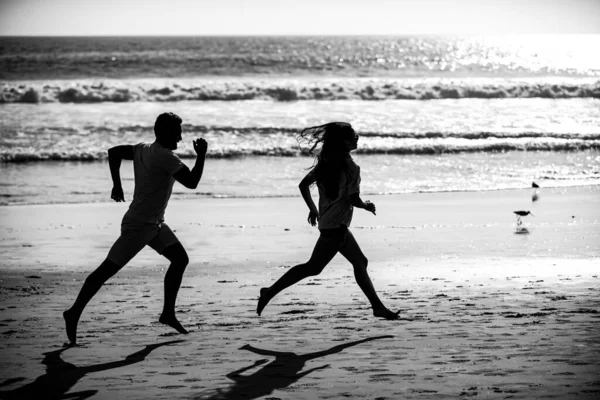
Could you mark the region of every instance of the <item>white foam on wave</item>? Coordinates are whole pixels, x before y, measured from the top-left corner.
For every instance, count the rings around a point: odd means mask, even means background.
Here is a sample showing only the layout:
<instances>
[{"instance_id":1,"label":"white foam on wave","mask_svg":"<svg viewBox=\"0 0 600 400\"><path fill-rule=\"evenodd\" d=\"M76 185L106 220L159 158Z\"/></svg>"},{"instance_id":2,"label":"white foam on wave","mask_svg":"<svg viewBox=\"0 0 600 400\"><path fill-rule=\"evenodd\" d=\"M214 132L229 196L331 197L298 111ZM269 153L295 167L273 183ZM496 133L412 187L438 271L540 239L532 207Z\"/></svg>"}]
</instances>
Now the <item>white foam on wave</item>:
<instances>
[{"instance_id":1,"label":"white foam on wave","mask_svg":"<svg viewBox=\"0 0 600 400\"><path fill-rule=\"evenodd\" d=\"M205 101L217 100L222 101L262 100L283 101L322 100L385 100L396 99L419 100L475 98L491 99L496 98L600 98L600 80L593 78L536 77L516 79L484 78L455 78L449 79L427 78L392 79L382 78L373 79L359 78L335 79L256 79L242 78L220 79L127 80L63 81L32 81L24 82L12 81L0 83L0 103L49 103L152 102Z\"/></svg>"},{"instance_id":2,"label":"white foam on wave","mask_svg":"<svg viewBox=\"0 0 600 400\"><path fill-rule=\"evenodd\" d=\"M511 151L550 151L554 152L571 151L600 150L600 136L590 140L574 138L569 139L549 137L489 137L481 139L474 139L450 137L444 138L420 138L372 137L362 137L360 147L355 154L422 154L433 155L478 152L491 153ZM306 149L300 148L295 138L289 135L263 135L250 134L242 136L223 138L219 141L212 139L209 135L205 136L212 145L207 156L211 158L230 158L250 156L292 157L306 155ZM4 162L49 161L63 160L70 161L90 161L107 159L106 144L100 143L97 147L87 143L75 144L71 147L55 146L45 143L38 145L6 147L0 150L0 160ZM183 158L195 158L196 154L189 144L184 144L175 152Z\"/></svg>"}]
</instances>

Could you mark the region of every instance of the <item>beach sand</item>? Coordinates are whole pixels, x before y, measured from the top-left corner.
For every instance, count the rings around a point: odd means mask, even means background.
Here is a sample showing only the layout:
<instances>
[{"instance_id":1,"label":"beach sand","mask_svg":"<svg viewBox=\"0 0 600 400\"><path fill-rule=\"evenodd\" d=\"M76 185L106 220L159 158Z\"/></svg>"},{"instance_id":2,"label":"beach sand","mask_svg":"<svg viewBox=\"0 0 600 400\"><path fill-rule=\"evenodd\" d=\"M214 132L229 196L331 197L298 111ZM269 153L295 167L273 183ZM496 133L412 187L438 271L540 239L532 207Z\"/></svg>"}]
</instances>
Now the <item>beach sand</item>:
<instances>
[{"instance_id":1,"label":"beach sand","mask_svg":"<svg viewBox=\"0 0 600 400\"><path fill-rule=\"evenodd\" d=\"M402 310L399 322L375 319L354 280L351 267L339 254L320 276L304 281L273 299L259 318L254 311L259 289L274 282L288 267L308 260L318 232L306 223L307 210L300 198L172 200L167 211L167 222L185 245L191 260L178 299L178 318L191 332L183 336L156 322L162 306L162 279L167 266L163 259L147 248L104 287L84 311L79 327L79 347L62 347L66 340L61 313L73 303L86 275L100 264L119 232L119 224L128 204L116 203L0 207L0 281L0 398L33 399L83 398L100 399L328 399L513 398L600 398L600 186L540 190L539 200L532 203L530 190L364 196L377 204L377 217L358 209L351 228L369 261L369 270L375 286L388 308ZM517 232L513 210L531 210L535 216L523 218L527 231Z\"/></svg>"}]
</instances>

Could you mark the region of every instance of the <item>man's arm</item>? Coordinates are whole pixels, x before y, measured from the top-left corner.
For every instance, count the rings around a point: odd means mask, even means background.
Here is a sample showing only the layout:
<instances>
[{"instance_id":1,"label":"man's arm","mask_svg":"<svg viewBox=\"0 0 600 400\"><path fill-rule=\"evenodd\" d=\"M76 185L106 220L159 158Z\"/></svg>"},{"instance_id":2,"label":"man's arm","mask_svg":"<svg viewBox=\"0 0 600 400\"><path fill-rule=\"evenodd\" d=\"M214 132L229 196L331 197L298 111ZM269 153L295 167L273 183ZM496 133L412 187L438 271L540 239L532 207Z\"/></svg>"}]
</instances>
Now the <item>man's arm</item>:
<instances>
[{"instance_id":1,"label":"man's arm","mask_svg":"<svg viewBox=\"0 0 600 400\"><path fill-rule=\"evenodd\" d=\"M308 221L310 225L315 226L317 221L318 215L318 210L314 202L310 193L310 186L314 183L315 179L311 173L308 173L302 180L299 185L299 189L304 200L309 209Z\"/></svg>"},{"instance_id":2,"label":"man's arm","mask_svg":"<svg viewBox=\"0 0 600 400\"><path fill-rule=\"evenodd\" d=\"M188 167L184 165L173 176L176 180L187 188L192 189L196 189L201 179L203 172L207 148L207 142L202 138L193 141L193 146L197 156L194 166L190 172Z\"/></svg>"},{"instance_id":3,"label":"man's arm","mask_svg":"<svg viewBox=\"0 0 600 400\"><path fill-rule=\"evenodd\" d=\"M113 183L113 188L111 194L112 199L117 202L124 202L124 195L121 182L120 173L121 159L133 160L134 156L134 148L130 145L123 145L110 148L108 151L108 156L109 166Z\"/></svg>"}]
</instances>

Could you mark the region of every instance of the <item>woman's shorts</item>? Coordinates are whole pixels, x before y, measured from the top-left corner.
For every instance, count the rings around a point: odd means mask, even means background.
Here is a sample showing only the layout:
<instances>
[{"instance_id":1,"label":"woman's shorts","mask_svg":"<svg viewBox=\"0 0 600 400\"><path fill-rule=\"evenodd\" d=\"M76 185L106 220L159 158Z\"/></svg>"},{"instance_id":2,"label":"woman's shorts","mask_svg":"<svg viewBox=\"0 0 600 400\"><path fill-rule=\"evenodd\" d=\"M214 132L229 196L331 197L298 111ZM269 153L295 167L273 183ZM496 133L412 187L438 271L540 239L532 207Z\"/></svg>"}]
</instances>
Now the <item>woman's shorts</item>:
<instances>
[{"instance_id":1,"label":"woman's shorts","mask_svg":"<svg viewBox=\"0 0 600 400\"><path fill-rule=\"evenodd\" d=\"M339 247L343 246L346 240L349 231L347 226L342 225L340 228L328 229L319 229L320 233L319 239L325 241L331 242L334 241L338 242Z\"/></svg>"}]
</instances>

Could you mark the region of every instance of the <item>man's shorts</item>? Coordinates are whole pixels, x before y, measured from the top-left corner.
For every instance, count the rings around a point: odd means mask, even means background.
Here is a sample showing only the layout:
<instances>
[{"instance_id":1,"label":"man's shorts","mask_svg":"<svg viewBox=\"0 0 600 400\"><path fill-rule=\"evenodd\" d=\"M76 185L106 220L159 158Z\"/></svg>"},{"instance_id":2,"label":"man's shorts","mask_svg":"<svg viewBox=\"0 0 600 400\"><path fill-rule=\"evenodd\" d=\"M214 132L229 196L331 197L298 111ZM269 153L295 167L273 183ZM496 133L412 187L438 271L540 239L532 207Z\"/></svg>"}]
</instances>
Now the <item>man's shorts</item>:
<instances>
[{"instance_id":1,"label":"man's shorts","mask_svg":"<svg viewBox=\"0 0 600 400\"><path fill-rule=\"evenodd\" d=\"M156 224L122 224L120 237L115 241L108 254L107 259L122 267L126 265L133 257L147 245L160 254L168 247L174 244L179 243L178 239L166 223L160 223Z\"/></svg>"}]
</instances>

